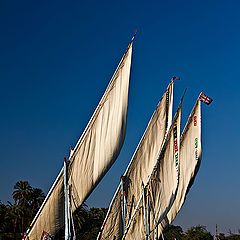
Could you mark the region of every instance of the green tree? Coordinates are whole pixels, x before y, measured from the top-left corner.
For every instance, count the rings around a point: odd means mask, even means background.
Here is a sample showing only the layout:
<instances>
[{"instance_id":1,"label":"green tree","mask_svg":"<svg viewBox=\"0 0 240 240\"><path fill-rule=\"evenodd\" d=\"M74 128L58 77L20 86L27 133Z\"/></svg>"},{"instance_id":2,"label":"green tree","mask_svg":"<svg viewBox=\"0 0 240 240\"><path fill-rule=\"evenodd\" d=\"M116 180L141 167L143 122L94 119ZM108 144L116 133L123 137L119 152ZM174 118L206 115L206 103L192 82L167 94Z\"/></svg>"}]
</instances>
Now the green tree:
<instances>
[{"instance_id":1,"label":"green tree","mask_svg":"<svg viewBox=\"0 0 240 240\"><path fill-rule=\"evenodd\" d=\"M77 210L78 211L74 213L75 224L77 239L81 239L88 240L96 239L97 236L107 212L107 208L91 208L89 209L81 207L81 208Z\"/></svg>"},{"instance_id":2,"label":"green tree","mask_svg":"<svg viewBox=\"0 0 240 240\"><path fill-rule=\"evenodd\" d=\"M12 194L12 196L14 200L14 204L8 203L9 209L9 215L12 220L13 231L14 233L18 231L20 231L23 235L25 231L26 231L38 209L39 209L44 199L44 194L42 190L38 188L32 188L28 181L22 181L22 180L17 182L14 186L14 190Z\"/></svg>"},{"instance_id":3,"label":"green tree","mask_svg":"<svg viewBox=\"0 0 240 240\"><path fill-rule=\"evenodd\" d=\"M21 232L22 227L22 223L21 218L23 214L24 209L19 205L15 204L10 204L12 203L8 202L8 215L9 219L11 222L11 228L6 232L12 232L14 237L14 239L17 239L17 236L19 232ZM12 228L12 231L11 230Z\"/></svg>"},{"instance_id":4,"label":"green tree","mask_svg":"<svg viewBox=\"0 0 240 240\"><path fill-rule=\"evenodd\" d=\"M22 235L24 235L24 233L29 223L29 219L30 219L32 215L31 212L30 202L32 194L32 188L28 182L29 181L18 181L14 186L14 190L12 195L15 202L15 204L19 209L19 216L16 217L20 218L20 222Z\"/></svg>"},{"instance_id":5,"label":"green tree","mask_svg":"<svg viewBox=\"0 0 240 240\"><path fill-rule=\"evenodd\" d=\"M34 216L38 210L41 206L41 205L43 202L45 198L45 196L42 190L38 188L32 188L30 193L29 200L29 204L31 208L31 216L34 217Z\"/></svg>"},{"instance_id":6,"label":"green tree","mask_svg":"<svg viewBox=\"0 0 240 240\"><path fill-rule=\"evenodd\" d=\"M9 227L11 222L9 218L9 207L0 202L0 232L2 233L6 232Z\"/></svg>"},{"instance_id":7,"label":"green tree","mask_svg":"<svg viewBox=\"0 0 240 240\"><path fill-rule=\"evenodd\" d=\"M14 198L14 203L9 202L6 205L0 202L0 240L6 240L21 239L21 235L23 235L42 203L45 197L43 191L40 189L31 187L27 181L18 181L14 186L14 190L12 194L13 200Z\"/></svg>"},{"instance_id":8,"label":"green tree","mask_svg":"<svg viewBox=\"0 0 240 240\"><path fill-rule=\"evenodd\" d=\"M240 235L238 234L233 234L231 233L230 235L225 238L228 240L240 240Z\"/></svg>"},{"instance_id":9,"label":"green tree","mask_svg":"<svg viewBox=\"0 0 240 240\"><path fill-rule=\"evenodd\" d=\"M20 220L20 215L22 214L22 210L21 209L18 205L9 203L5 205L1 203L0 206L0 239L5 240L7 240L20 239L21 235L20 233L19 235L20 229L20 223L19 218Z\"/></svg>"},{"instance_id":10,"label":"green tree","mask_svg":"<svg viewBox=\"0 0 240 240\"><path fill-rule=\"evenodd\" d=\"M207 231L205 226L198 225L198 226L193 227L188 230L187 231L183 239L186 240L213 240L213 236Z\"/></svg>"},{"instance_id":11,"label":"green tree","mask_svg":"<svg viewBox=\"0 0 240 240\"><path fill-rule=\"evenodd\" d=\"M179 226L169 225L165 231L164 229L163 236L164 234L164 239L167 240L172 240L176 238L178 240L182 240L184 236L184 234L182 228Z\"/></svg>"},{"instance_id":12,"label":"green tree","mask_svg":"<svg viewBox=\"0 0 240 240\"><path fill-rule=\"evenodd\" d=\"M25 206L29 206L28 205L32 191L32 188L28 182L29 181L18 181L14 186L14 190L12 194L14 200L17 205Z\"/></svg>"},{"instance_id":13,"label":"green tree","mask_svg":"<svg viewBox=\"0 0 240 240\"><path fill-rule=\"evenodd\" d=\"M82 204L79 208L77 208L73 215L74 222L76 234L77 236L81 234L82 234L83 231L86 230L87 226L87 221L89 217L88 214L88 212L86 204Z\"/></svg>"}]
</instances>

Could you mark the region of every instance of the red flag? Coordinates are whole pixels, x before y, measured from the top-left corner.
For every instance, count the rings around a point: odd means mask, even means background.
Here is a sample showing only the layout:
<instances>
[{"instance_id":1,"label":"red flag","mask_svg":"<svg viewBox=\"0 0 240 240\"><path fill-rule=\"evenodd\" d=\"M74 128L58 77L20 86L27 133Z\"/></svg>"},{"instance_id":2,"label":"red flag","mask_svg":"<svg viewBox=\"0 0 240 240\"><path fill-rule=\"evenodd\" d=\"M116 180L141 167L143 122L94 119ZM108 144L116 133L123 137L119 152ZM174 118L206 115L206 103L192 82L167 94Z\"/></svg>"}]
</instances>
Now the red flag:
<instances>
[{"instance_id":1,"label":"red flag","mask_svg":"<svg viewBox=\"0 0 240 240\"><path fill-rule=\"evenodd\" d=\"M199 98L199 100L203 102L208 105L212 103L211 102L214 100L208 96L202 92L201 91Z\"/></svg>"}]
</instances>

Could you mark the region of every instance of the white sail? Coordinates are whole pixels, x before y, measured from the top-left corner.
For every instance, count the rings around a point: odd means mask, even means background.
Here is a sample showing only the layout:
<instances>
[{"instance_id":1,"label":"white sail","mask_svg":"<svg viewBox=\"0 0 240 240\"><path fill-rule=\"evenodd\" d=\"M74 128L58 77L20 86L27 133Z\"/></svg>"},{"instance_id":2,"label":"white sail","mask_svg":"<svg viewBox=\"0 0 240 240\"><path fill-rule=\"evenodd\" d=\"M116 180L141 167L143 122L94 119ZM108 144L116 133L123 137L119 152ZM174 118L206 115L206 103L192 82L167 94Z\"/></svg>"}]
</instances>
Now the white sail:
<instances>
[{"instance_id":1,"label":"white sail","mask_svg":"<svg viewBox=\"0 0 240 240\"><path fill-rule=\"evenodd\" d=\"M132 51L132 41L128 47L117 68L106 90L86 128L73 151L71 151L69 159L70 160L68 176L71 189L71 205L73 211L83 203L116 159L120 151L125 137L128 96L130 72ZM63 183L63 170L61 170L59 175L47 196L37 215L33 221L27 235L30 240L39 240L43 231L47 232L51 235L55 236L58 231L64 226L64 206Z\"/></svg>"},{"instance_id":2,"label":"white sail","mask_svg":"<svg viewBox=\"0 0 240 240\"><path fill-rule=\"evenodd\" d=\"M126 202L125 207L126 214L124 219L121 209L123 206L123 196L120 184L111 203L105 220L102 226L98 239L120 239L123 233L123 226L124 222L127 224L132 214L133 210L142 194L142 181L145 185L157 161L162 144L171 123L172 119L173 91L173 82L171 82L168 87L149 122L144 134L136 150L124 175L124 182L123 187L125 197L124 201Z\"/></svg>"},{"instance_id":3,"label":"white sail","mask_svg":"<svg viewBox=\"0 0 240 240\"><path fill-rule=\"evenodd\" d=\"M36 240L40 239L44 231L51 235L55 235L64 225L64 196L63 173L63 169L62 169L59 174L50 190L37 214L33 220L28 231L27 232L27 239L32 240Z\"/></svg>"},{"instance_id":4,"label":"white sail","mask_svg":"<svg viewBox=\"0 0 240 240\"><path fill-rule=\"evenodd\" d=\"M201 143L201 103L198 99L189 117L181 137L180 154L180 167L179 184L177 193L176 198L170 211L168 212L167 217L162 223L160 227L162 229L173 221L180 210L185 200L187 194L189 190L192 185L198 171L200 165L202 152Z\"/></svg>"},{"instance_id":5,"label":"white sail","mask_svg":"<svg viewBox=\"0 0 240 240\"><path fill-rule=\"evenodd\" d=\"M132 49L132 43L123 60L117 70L100 103L83 136L79 141L70 157L70 164L69 168L70 172L69 177L69 184L73 186L72 190L73 204L73 210L82 204L105 174L116 159L122 146L124 140L126 127L126 120L128 101L128 92L131 61Z\"/></svg>"},{"instance_id":6,"label":"white sail","mask_svg":"<svg viewBox=\"0 0 240 240\"><path fill-rule=\"evenodd\" d=\"M168 135L158 159L157 163L154 168L150 178L145 187L145 193L141 199L141 203L138 207L135 215L129 225L124 236L124 239L131 240L137 239L141 240L146 238L146 236L150 236L150 239L154 239L154 235L156 234L156 230L158 225L166 215L172 205L175 198L178 185L179 171L179 155L180 133L181 110L181 106L180 106L175 116L174 120L170 129Z\"/></svg>"}]
</instances>

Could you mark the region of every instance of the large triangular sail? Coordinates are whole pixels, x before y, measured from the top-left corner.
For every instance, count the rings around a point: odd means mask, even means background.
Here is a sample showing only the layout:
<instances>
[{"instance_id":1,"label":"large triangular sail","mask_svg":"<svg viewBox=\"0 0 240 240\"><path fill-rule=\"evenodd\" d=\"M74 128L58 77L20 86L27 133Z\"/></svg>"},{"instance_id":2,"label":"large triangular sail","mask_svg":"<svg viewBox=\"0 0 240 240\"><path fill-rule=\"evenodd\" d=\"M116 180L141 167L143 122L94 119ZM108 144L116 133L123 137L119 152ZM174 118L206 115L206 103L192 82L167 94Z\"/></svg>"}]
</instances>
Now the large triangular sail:
<instances>
[{"instance_id":1,"label":"large triangular sail","mask_svg":"<svg viewBox=\"0 0 240 240\"><path fill-rule=\"evenodd\" d=\"M181 104L176 114L173 122L168 134L165 142L159 156L156 164L154 168L147 184L143 186L144 190L141 197L137 208L125 231L124 239L131 240L137 239L141 240L146 239L150 236L150 239L157 239L159 233L157 233L158 225L166 215L172 205L175 198L178 185L179 171L179 155L180 133L181 111Z\"/></svg>"},{"instance_id":2,"label":"large triangular sail","mask_svg":"<svg viewBox=\"0 0 240 240\"><path fill-rule=\"evenodd\" d=\"M126 119L128 103L128 93L131 62L132 50L132 42L113 77L93 117L89 123L82 138L78 142L70 157L69 174L69 184L72 185L73 210L81 205L109 169L118 156L125 137L126 125Z\"/></svg>"},{"instance_id":3,"label":"large triangular sail","mask_svg":"<svg viewBox=\"0 0 240 240\"><path fill-rule=\"evenodd\" d=\"M167 88L167 89L157 107L150 120L143 136L136 150L122 179L122 182L117 189L109 208L108 212L99 234L98 239L120 239L123 234L124 228L130 220L133 210L142 194L142 182L146 184L156 163L163 142L172 120L173 90L173 80Z\"/></svg>"},{"instance_id":4,"label":"large triangular sail","mask_svg":"<svg viewBox=\"0 0 240 240\"><path fill-rule=\"evenodd\" d=\"M68 175L71 192L71 205L73 211L83 203L116 159L121 149L125 137L127 112L129 83L132 51L132 41L131 41L114 74L106 90L86 128L69 157L69 168ZM36 240L40 239L43 231L55 236L64 225L64 201L63 178L63 168L59 174L40 209L33 221L27 235L30 240Z\"/></svg>"},{"instance_id":5,"label":"large triangular sail","mask_svg":"<svg viewBox=\"0 0 240 240\"><path fill-rule=\"evenodd\" d=\"M180 151L180 167L179 184L177 193L176 198L173 204L166 217L159 227L162 229L167 225L172 223L175 218L180 210L185 200L187 194L189 190L192 185L198 171L200 165L202 153L201 142L201 103L198 99L189 117L185 127L181 136Z\"/></svg>"}]
</instances>

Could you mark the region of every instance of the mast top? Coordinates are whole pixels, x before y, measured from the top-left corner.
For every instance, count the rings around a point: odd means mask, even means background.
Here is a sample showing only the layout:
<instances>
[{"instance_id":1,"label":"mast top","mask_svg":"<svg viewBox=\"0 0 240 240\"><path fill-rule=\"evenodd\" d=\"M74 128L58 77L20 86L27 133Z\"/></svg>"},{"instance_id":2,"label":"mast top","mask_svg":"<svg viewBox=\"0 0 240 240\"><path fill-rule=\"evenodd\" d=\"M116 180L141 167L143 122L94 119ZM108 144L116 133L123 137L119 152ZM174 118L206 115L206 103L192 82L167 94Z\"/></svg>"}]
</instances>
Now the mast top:
<instances>
[{"instance_id":1,"label":"mast top","mask_svg":"<svg viewBox=\"0 0 240 240\"><path fill-rule=\"evenodd\" d=\"M136 29L130 43L132 43L134 40L138 32L138 30Z\"/></svg>"}]
</instances>

